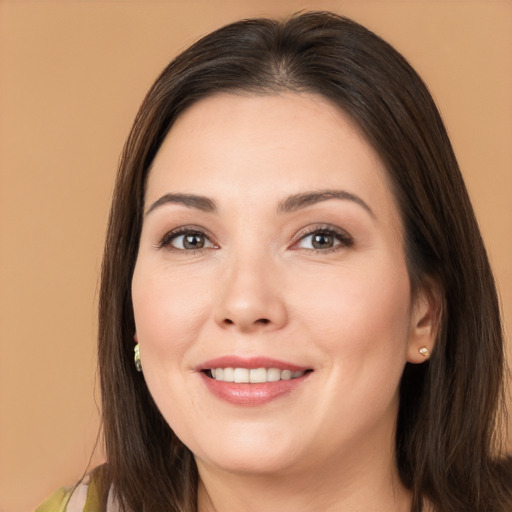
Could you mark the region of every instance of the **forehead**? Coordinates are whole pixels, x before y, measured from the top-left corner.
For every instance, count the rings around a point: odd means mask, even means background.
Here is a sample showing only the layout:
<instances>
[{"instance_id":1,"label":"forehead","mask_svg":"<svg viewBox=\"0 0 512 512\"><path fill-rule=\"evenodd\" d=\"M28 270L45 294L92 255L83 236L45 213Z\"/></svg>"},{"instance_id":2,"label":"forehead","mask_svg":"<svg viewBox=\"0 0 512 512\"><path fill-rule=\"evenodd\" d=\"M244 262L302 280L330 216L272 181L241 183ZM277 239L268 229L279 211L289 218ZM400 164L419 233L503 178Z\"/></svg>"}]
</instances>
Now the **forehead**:
<instances>
[{"instance_id":1,"label":"forehead","mask_svg":"<svg viewBox=\"0 0 512 512\"><path fill-rule=\"evenodd\" d=\"M277 201L286 195L299 193L304 190L342 188L362 196L366 201L379 203L389 209L394 202L387 181L387 173L378 155L362 135L355 123L341 110L319 95L290 93L261 95L222 93L200 100L179 116L156 155L147 184L146 203L158 199L159 194L173 192L205 194L220 199L227 197L248 199L252 196Z\"/></svg>"}]
</instances>

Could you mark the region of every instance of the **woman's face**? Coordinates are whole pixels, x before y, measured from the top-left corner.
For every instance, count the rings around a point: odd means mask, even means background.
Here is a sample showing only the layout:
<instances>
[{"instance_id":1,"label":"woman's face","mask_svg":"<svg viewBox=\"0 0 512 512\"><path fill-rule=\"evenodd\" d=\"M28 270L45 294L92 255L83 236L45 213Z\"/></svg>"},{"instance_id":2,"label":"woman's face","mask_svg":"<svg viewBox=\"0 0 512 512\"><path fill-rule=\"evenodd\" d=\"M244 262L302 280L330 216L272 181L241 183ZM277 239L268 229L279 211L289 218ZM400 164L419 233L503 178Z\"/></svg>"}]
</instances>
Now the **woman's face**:
<instances>
[{"instance_id":1,"label":"woman's face","mask_svg":"<svg viewBox=\"0 0 512 512\"><path fill-rule=\"evenodd\" d=\"M148 179L140 247L132 283L133 305L144 376L153 398L171 428L193 452L200 467L252 473L291 473L316 467L325 470L342 460L355 465L393 454L399 382L406 361L419 362L418 349L425 343L424 319L428 305L422 299L413 304L404 254L401 220L380 159L347 116L319 96L291 93L279 95L216 95L196 103L178 118L157 154Z\"/></svg>"}]
</instances>

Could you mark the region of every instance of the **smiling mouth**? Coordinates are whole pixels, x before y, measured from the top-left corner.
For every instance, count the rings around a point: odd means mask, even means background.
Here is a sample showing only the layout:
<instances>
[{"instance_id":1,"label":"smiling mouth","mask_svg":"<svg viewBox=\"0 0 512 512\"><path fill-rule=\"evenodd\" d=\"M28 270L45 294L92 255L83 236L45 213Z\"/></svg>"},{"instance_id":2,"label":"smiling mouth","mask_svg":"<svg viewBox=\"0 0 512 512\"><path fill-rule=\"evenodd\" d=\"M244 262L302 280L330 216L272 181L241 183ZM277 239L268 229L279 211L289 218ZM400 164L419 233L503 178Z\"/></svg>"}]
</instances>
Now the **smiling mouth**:
<instances>
[{"instance_id":1,"label":"smiling mouth","mask_svg":"<svg viewBox=\"0 0 512 512\"><path fill-rule=\"evenodd\" d=\"M244 368L234 368L228 367L226 368L214 368L204 370L204 373L210 378L217 381L236 383L241 383L252 384L274 382L296 379L301 377L313 370L296 371L288 369L270 368L264 368L264 367L252 369Z\"/></svg>"}]
</instances>

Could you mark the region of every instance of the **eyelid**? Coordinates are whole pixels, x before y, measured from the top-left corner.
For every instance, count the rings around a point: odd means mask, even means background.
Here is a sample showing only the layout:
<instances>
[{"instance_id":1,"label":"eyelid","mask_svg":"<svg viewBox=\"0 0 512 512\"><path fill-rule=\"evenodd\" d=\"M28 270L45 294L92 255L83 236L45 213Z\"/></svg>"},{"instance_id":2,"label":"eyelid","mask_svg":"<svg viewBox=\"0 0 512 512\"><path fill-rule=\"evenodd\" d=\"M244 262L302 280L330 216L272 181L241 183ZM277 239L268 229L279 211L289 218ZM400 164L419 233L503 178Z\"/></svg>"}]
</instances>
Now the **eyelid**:
<instances>
[{"instance_id":1,"label":"eyelid","mask_svg":"<svg viewBox=\"0 0 512 512\"><path fill-rule=\"evenodd\" d=\"M311 226L303 229L295 236L290 247L293 250L303 250L314 251L319 253L323 253L335 251L339 249L353 246L354 242L353 237L345 230L332 225L323 224L321 225ZM298 243L307 237L316 233L325 233L334 236L340 243L330 248L324 249L308 249L297 247L295 247Z\"/></svg>"},{"instance_id":2,"label":"eyelid","mask_svg":"<svg viewBox=\"0 0 512 512\"><path fill-rule=\"evenodd\" d=\"M335 226L327 224L321 224L307 227L303 229L293 237L290 247L293 250L299 250L314 251L320 253L325 253L352 246L354 241L351 235L345 230ZM211 249L218 249L219 245L214 240L213 236L205 229L196 225L183 225L175 228L166 232L155 245L157 249L161 249L165 248L179 252L195 253L196 252ZM330 248L322 249L311 249L296 247L296 245L307 237L316 233L321 233L328 234L336 238L339 243ZM171 242L179 236L183 236L189 234L199 234L206 237L213 247L205 247L197 249L180 249L172 246Z\"/></svg>"},{"instance_id":3,"label":"eyelid","mask_svg":"<svg viewBox=\"0 0 512 512\"><path fill-rule=\"evenodd\" d=\"M209 232L200 226L192 225L187 225L183 226L180 226L166 232L165 233L156 244L156 248L159 249L168 248L166 249L182 252L194 253L194 252L216 248L218 248L218 244L214 243L213 237ZM204 236L214 247L207 247L196 249L179 249L172 246L171 241L181 236L187 235L188 234L199 234Z\"/></svg>"}]
</instances>

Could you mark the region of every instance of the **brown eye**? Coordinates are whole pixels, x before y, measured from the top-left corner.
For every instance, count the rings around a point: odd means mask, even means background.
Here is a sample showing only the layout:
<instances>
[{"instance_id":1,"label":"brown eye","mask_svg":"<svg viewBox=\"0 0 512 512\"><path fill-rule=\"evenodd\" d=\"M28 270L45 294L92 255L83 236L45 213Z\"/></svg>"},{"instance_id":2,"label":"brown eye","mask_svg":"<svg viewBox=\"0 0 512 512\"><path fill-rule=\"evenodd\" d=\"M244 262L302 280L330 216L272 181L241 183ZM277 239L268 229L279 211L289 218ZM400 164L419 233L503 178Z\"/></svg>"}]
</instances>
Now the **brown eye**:
<instances>
[{"instance_id":1,"label":"brown eye","mask_svg":"<svg viewBox=\"0 0 512 512\"><path fill-rule=\"evenodd\" d=\"M353 245L353 240L348 233L338 230L321 228L311 232L303 236L296 245L296 248L309 250L330 252L329 251L344 247L349 247Z\"/></svg>"},{"instance_id":2,"label":"brown eye","mask_svg":"<svg viewBox=\"0 0 512 512\"><path fill-rule=\"evenodd\" d=\"M186 251L206 249L216 247L204 233L197 231L180 231L182 232L167 234L159 245L161 247L169 246L174 249Z\"/></svg>"},{"instance_id":3,"label":"brown eye","mask_svg":"<svg viewBox=\"0 0 512 512\"><path fill-rule=\"evenodd\" d=\"M202 249L205 245L205 236L198 233L196 234L183 235L183 245L184 249Z\"/></svg>"},{"instance_id":4,"label":"brown eye","mask_svg":"<svg viewBox=\"0 0 512 512\"><path fill-rule=\"evenodd\" d=\"M318 233L312 235L311 243L313 248L318 249L323 249L330 248L334 247L336 241L333 235L326 233Z\"/></svg>"}]
</instances>

